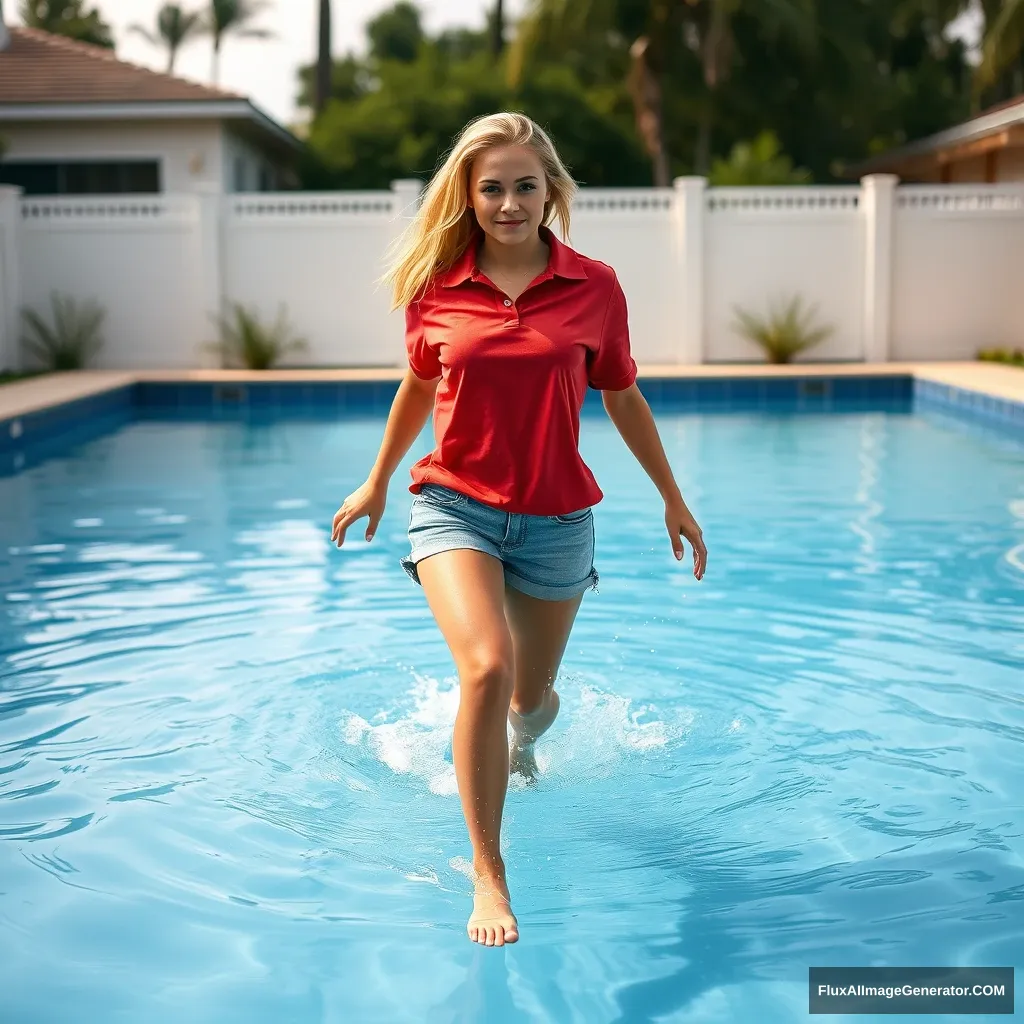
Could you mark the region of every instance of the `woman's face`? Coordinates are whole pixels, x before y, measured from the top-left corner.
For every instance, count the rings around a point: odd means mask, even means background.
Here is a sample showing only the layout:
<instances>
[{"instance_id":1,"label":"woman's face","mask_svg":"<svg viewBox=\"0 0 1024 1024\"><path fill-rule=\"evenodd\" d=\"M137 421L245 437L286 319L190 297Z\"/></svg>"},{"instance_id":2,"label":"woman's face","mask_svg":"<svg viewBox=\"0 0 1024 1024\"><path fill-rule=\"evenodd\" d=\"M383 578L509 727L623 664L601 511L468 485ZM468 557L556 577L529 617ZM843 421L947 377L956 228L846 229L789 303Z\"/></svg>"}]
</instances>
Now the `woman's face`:
<instances>
[{"instance_id":1,"label":"woman's face","mask_svg":"<svg viewBox=\"0 0 1024 1024\"><path fill-rule=\"evenodd\" d=\"M470 169L468 201L485 233L499 243L512 245L521 243L534 237L543 221L544 206L550 196L541 162L532 149L521 145L487 149L475 159Z\"/></svg>"}]
</instances>

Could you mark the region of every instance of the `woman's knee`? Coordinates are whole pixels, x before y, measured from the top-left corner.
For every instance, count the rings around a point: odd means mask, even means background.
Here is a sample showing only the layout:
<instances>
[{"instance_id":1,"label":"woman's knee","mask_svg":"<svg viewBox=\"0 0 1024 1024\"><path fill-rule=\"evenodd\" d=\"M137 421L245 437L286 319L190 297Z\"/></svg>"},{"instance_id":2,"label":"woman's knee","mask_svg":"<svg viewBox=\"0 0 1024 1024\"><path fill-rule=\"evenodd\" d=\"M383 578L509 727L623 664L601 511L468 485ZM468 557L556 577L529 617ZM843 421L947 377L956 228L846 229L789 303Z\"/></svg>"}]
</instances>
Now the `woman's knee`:
<instances>
[{"instance_id":1,"label":"woman's knee","mask_svg":"<svg viewBox=\"0 0 1024 1024\"><path fill-rule=\"evenodd\" d=\"M470 699L487 703L501 701L509 703L514 687L514 668L512 652L498 647L485 647L467 654L459 663L459 680L463 695Z\"/></svg>"}]
</instances>

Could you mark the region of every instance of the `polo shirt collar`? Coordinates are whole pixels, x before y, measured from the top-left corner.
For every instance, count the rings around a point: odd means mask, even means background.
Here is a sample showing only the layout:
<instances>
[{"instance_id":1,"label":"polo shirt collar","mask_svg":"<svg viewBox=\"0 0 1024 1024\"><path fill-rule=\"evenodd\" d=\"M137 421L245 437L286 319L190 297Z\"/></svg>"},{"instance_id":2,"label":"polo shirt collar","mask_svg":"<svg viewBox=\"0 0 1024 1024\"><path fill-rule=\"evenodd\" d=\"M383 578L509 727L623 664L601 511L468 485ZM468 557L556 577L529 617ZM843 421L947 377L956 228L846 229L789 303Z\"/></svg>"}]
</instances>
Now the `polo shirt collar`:
<instances>
[{"instance_id":1,"label":"polo shirt collar","mask_svg":"<svg viewBox=\"0 0 1024 1024\"><path fill-rule=\"evenodd\" d=\"M555 276L567 279L587 279L587 275L577 254L571 248L560 241L549 227L542 225L539 229L540 236L551 248L547 267L539 280L545 280ZM465 249L442 279L442 285L449 288L457 286L468 280L481 280L483 277L477 264L477 253L484 232L477 226Z\"/></svg>"}]
</instances>

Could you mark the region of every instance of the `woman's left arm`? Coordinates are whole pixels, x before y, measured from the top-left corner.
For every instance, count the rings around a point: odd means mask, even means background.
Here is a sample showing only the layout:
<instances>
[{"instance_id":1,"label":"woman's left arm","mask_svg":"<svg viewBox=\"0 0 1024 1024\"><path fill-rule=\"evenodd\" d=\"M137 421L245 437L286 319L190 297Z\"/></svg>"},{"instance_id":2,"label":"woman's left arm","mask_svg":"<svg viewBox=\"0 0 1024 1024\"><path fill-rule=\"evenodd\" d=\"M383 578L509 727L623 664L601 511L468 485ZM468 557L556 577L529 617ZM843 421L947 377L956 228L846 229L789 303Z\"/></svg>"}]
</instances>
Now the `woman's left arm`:
<instances>
[{"instance_id":1,"label":"woman's left arm","mask_svg":"<svg viewBox=\"0 0 1024 1024\"><path fill-rule=\"evenodd\" d=\"M609 416L625 443L657 488L665 503L665 520L675 557L681 560L684 550L680 535L686 538L693 548L693 569L695 578L701 580L706 567L707 551L702 538L702 532L686 505L676 482L659 436L653 415L638 386L634 383L624 391L602 391L603 404Z\"/></svg>"}]
</instances>

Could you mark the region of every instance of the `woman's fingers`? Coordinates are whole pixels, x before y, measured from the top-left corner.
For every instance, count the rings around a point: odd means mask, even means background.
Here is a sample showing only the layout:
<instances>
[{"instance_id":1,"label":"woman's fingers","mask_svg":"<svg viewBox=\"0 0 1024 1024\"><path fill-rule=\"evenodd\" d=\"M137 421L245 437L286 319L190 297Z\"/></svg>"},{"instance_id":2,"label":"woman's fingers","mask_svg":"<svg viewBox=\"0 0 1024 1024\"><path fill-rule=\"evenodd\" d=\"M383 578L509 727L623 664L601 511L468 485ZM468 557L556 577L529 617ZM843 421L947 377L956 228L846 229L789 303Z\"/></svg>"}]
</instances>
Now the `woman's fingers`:
<instances>
[{"instance_id":1,"label":"woman's fingers","mask_svg":"<svg viewBox=\"0 0 1024 1024\"><path fill-rule=\"evenodd\" d=\"M707 550L702 538L702 532L694 520L685 520L681 524L677 525L674 529L670 528L669 532L674 554L677 560L681 560L684 553L684 546L680 536L684 537L690 544L693 550L693 570L695 578L700 580L705 572L707 557Z\"/></svg>"},{"instance_id":2,"label":"woman's fingers","mask_svg":"<svg viewBox=\"0 0 1024 1024\"><path fill-rule=\"evenodd\" d=\"M371 541L376 532L378 526L383 513L383 509L378 510L374 510L369 513L369 521L365 536L367 542Z\"/></svg>"},{"instance_id":3,"label":"woman's fingers","mask_svg":"<svg viewBox=\"0 0 1024 1024\"><path fill-rule=\"evenodd\" d=\"M693 549L693 566L695 578L699 580L703 577L706 568L707 556L707 550L699 530L691 542Z\"/></svg>"},{"instance_id":4,"label":"woman's fingers","mask_svg":"<svg viewBox=\"0 0 1024 1024\"><path fill-rule=\"evenodd\" d=\"M351 509L350 510L343 506L335 515L332 528L332 535L331 539L336 543L339 548L343 545L347 529L356 517Z\"/></svg>"},{"instance_id":5,"label":"woman's fingers","mask_svg":"<svg viewBox=\"0 0 1024 1024\"><path fill-rule=\"evenodd\" d=\"M343 545L347 530L353 523L365 516L369 516L369 522L365 536L366 541L372 540L384 512L384 507L369 507L364 503L350 505L343 504L333 518L331 538L339 548Z\"/></svg>"}]
</instances>

